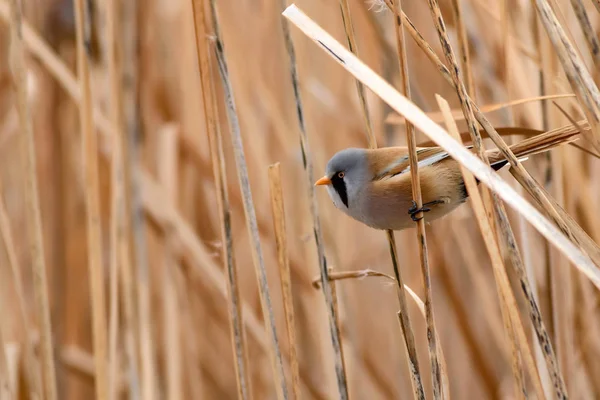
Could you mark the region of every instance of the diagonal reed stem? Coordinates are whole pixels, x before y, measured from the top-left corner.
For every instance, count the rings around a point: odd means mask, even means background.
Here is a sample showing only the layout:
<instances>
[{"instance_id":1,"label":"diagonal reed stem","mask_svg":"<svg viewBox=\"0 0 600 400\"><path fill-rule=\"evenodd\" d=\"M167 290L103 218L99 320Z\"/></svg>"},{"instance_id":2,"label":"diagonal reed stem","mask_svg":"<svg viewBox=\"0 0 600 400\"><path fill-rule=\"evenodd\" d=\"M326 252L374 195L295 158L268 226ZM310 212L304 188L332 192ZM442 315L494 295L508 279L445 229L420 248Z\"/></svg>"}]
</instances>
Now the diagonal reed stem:
<instances>
[{"instance_id":1,"label":"diagonal reed stem","mask_svg":"<svg viewBox=\"0 0 600 400\"><path fill-rule=\"evenodd\" d=\"M23 47L22 16L21 1L11 0L11 35L10 64L15 85L17 98L17 108L21 133L21 150L26 173L25 192L25 200L27 212L27 226L29 241L29 248L32 259L33 283L41 336L41 348L43 397L49 400L53 400L57 398L56 377L56 370L54 362L52 333L48 287L48 282L45 262L40 203L37 182L35 140L26 90L26 75ZM40 389L36 375L32 374L32 385L34 392ZM29 358L28 367L31 372L34 367ZM31 355L30 350L26 350L28 359ZM21 280L15 274L15 279ZM41 396L42 392L36 393Z\"/></svg>"},{"instance_id":2,"label":"diagonal reed stem","mask_svg":"<svg viewBox=\"0 0 600 400\"><path fill-rule=\"evenodd\" d=\"M243 198L243 206L249 235L251 239L252 257L258 282L262 309L269 337L271 342L270 355L274 378L276 379L275 386L278 399L288 399L288 394L280 346L278 341L276 328L261 247L255 211L252 196L238 118L226 60L216 10L215 0L210 1L212 23L216 38L216 55L225 94L225 99L230 129L231 138L233 145L239 183Z\"/></svg>"}]
</instances>

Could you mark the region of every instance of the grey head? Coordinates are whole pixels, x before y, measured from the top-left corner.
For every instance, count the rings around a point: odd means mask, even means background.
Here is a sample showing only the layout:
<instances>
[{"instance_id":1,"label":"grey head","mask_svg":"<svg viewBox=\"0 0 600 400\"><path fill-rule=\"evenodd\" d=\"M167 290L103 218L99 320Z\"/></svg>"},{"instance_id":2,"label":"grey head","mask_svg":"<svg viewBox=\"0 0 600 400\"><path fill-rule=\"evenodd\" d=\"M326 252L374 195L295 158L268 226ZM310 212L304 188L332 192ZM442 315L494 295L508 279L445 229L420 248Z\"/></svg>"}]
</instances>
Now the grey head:
<instances>
[{"instance_id":1,"label":"grey head","mask_svg":"<svg viewBox=\"0 0 600 400\"><path fill-rule=\"evenodd\" d=\"M355 148L348 148L338 152L331 158L327 164L325 177L318 181L317 184L326 184L328 193L335 206L340 209L346 211L355 204L360 192L371 178L366 157L367 153L365 149Z\"/></svg>"}]
</instances>

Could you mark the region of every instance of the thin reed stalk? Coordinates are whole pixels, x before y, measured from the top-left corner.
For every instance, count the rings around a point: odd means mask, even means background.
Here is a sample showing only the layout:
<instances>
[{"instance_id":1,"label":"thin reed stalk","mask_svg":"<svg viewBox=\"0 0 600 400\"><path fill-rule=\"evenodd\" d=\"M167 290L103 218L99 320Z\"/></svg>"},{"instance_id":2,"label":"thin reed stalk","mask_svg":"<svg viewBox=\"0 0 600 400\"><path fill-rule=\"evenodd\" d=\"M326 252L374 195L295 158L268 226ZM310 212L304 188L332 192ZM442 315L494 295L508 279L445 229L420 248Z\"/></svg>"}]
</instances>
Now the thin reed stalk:
<instances>
[{"instance_id":1,"label":"thin reed stalk","mask_svg":"<svg viewBox=\"0 0 600 400\"><path fill-rule=\"evenodd\" d=\"M41 388L37 384L38 380L35 375L31 375L34 394L40 395L49 400L57 399L56 374L53 346L52 329L50 317L50 309L42 227L39 193L37 184L38 180L36 168L35 139L26 89L26 70L23 46L23 35L21 2L17 0L12 0L10 9L11 23L11 40L10 65L17 97L17 108L21 133L21 154L26 173L25 192L25 200L27 212L27 228L29 240L29 251L32 259L33 283L41 340L41 359L43 392L34 393ZM18 272L13 277L22 283ZM33 368L34 364L28 361L28 368ZM27 358L31 357L30 350L27 350ZM17 289L22 289L21 283L18 283ZM16 264L10 263L16 268ZM23 326L27 328L27 322Z\"/></svg>"},{"instance_id":2,"label":"thin reed stalk","mask_svg":"<svg viewBox=\"0 0 600 400\"><path fill-rule=\"evenodd\" d=\"M294 398L298 400L301 398L299 368L297 350L296 329L291 282L291 278L287 245L286 222L285 217L283 197L283 191L281 182L280 163L269 165L268 172L270 188L271 205L276 243L277 255L281 282L281 286L288 339L290 351L290 359Z\"/></svg>"},{"instance_id":3,"label":"thin reed stalk","mask_svg":"<svg viewBox=\"0 0 600 400\"><path fill-rule=\"evenodd\" d=\"M249 236L252 243L252 257L259 286L259 292L268 335L271 342L270 353L271 362L277 395L278 399L288 399L288 394L281 352L278 340L274 317L263 258L252 196L238 118L226 60L224 52L224 48L218 22L215 0L210 1L212 23L216 39L216 55L222 80L229 123L231 138L233 145L239 183L240 188L242 192L244 212Z\"/></svg>"},{"instance_id":4,"label":"thin reed stalk","mask_svg":"<svg viewBox=\"0 0 600 400\"><path fill-rule=\"evenodd\" d=\"M111 163L111 214L109 232L110 230L110 287L109 302L110 306L109 317L109 346L108 399L117 399L116 382L120 358L118 352L119 312L119 274L122 269L128 267L120 264L125 261L129 250L127 234L125 227L124 206L123 156L121 143L122 127L122 110L121 87L119 80L120 74L120 60L116 56L121 53L121 42L118 38L119 17L115 0L108 0L106 6L106 17L108 73L110 84L110 117L113 130L111 145L112 152Z\"/></svg>"},{"instance_id":5,"label":"thin reed stalk","mask_svg":"<svg viewBox=\"0 0 600 400\"><path fill-rule=\"evenodd\" d=\"M471 98L475 99L476 92L470 60L470 53L465 24L463 16L461 0L452 0L452 9L458 35L459 52L465 83L466 91ZM397 15L399 10L395 10Z\"/></svg>"},{"instance_id":6,"label":"thin reed stalk","mask_svg":"<svg viewBox=\"0 0 600 400\"><path fill-rule=\"evenodd\" d=\"M408 305L406 298L405 291L401 289L405 287L398 263L398 258L396 244L393 231L387 230L386 232L388 240L390 254L392 261L395 278L398 286L397 292L400 309L398 313L399 317L401 330L404 337L408 355L409 369L411 374L414 397L420 400L426 399L419 370L419 364L414 335L408 310Z\"/></svg>"},{"instance_id":7,"label":"thin reed stalk","mask_svg":"<svg viewBox=\"0 0 600 400\"><path fill-rule=\"evenodd\" d=\"M99 194L98 167L98 155L96 134L93 127L92 116L92 96L90 84L89 55L86 45L90 40L88 36L90 31L89 19L89 13L83 0L77 0L75 4L77 44L77 63L82 102L79 108L84 157L86 218L88 251L88 263L92 308L96 398L102 400L107 399L108 391L107 362L106 311L104 287L105 282L102 255Z\"/></svg>"},{"instance_id":8,"label":"thin reed stalk","mask_svg":"<svg viewBox=\"0 0 600 400\"><path fill-rule=\"evenodd\" d=\"M336 320L335 327L337 331L337 335L342 339L341 328L341 321L339 311L339 303L338 299L336 283L331 281L332 303ZM347 371L347 367L343 343L340 349L342 365L345 371Z\"/></svg>"},{"instance_id":9,"label":"thin reed stalk","mask_svg":"<svg viewBox=\"0 0 600 400\"><path fill-rule=\"evenodd\" d=\"M163 306L164 349L165 353L167 383L166 388L167 398L171 400L179 400L183 398L182 377L182 339L181 328L182 320L179 315L180 305L178 299L177 273L181 267L177 261L174 249L176 245L176 238L168 229L165 233L165 244L163 258L162 284ZM177 127L167 124L160 133L160 145L162 158L159 162L159 179L172 204L177 204L178 178L177 168L179 148Z\"/></svg>"},{"instance_id":10,"label":"thin reed stalk","mask_svg":"<svg viewBox=\"0 0 600 400\"><path fill-rule=\"evenodd\" d=\"M229 198L227 187L223 147L221 135L218 125L218 118L214 87L211 78L211 68L209 48L207 40L208 33L205 14L204 1L192 0L192 6L194 17L194 23L196 46L203 98L205 121L211 155L213 174L217 195L216 200L221 223L221 240L223 244L223 258L224 268L227 274L228 311L229 309L231 338L235 356L236 380L239 399L252 399L252 394L249 376L247 349L245 332L243 326L243 315L241 303L237 269L234 255Z\"/></svg>"},{"instance_id":11,"label":"thin reed stalk","mask_svg":"<svg viewBox=\"0 0 600 400\"><path fill-rule=\"evenodd\" d=\"M442 393L442 382L441 369L439 361L439 348L440 344L437 339L438 335L435 325L433 306L433 296L431 285L427 240L425 228L424 212L420 212L415 216L419 219L417 223L417 241L419 245L419 253L423 283L425 294L425 305L428 343L432 377L433 395L435 399L448 398L450 393ZM422 209L423 205L416 147L415 131L414 126L406 120L406 132L411 178L412 193L417 209ZM408 65L406 53L406 43L404 35L404 27L401 18L395 18L395 26L398 58L400 70L401 93L410 100L411 96L410 91ZM395 0L395 16L402 11L402 0Z\"/></svg>"},{"instance_id":12,"label":"thin reed stalk","mask_svg":"<svg viewBox=\"0 0 600 400\"><path fill-rule=\"evenodd\" d=\"M141 162L140 151L140 132L142 128L140 119L138 91L138 73L139 63L137 56L139 49L136 39L125 33L124 53L128 54L123 73L124 87L124 110L128 141L124 141L125 169L125 174L130 190L125 196L128 207L128 217L131 222L130 229L131 242L133 246L132 257L135 272L134 277L132 291L135 297L137 311L136 320L137 324L136 328L138 349L140 360L140 397L145 400L154 400L158 395L158 376L154 333L152 329L151 290L152 286L148 247L146 241L146 224L144 212L143 185L142 181L145 177L145 173L139 166ZM134 0L128 0L125 5L132 8L127 12L140 13L141 4ZM129 29L135 28L139 24L137 17L132 16L128 21ZM96 119L104 118L97 112Z\"/></svg>"},{"instance_id":13,"label":"thin reed stalk","mask_svg":"<svg viewBox=\"0 0 600 400\"><path fill-rule=\"evenodd\" d=\"M134 228L140 224L134 224L133 217L139 215L140 211L139 195L137 194L139 177L132 170L135 164L135 145L138 127L137 95L138 83L137 31L138 27L138 0L129 0L122 3L122 11L120 27L122 41L116 48L121 54L116 53L115 58L121 57L120 72L121 96L117 98L121 101L122 113L122 133L120 137L121 142L123 177L124 184L123 191L123 211L122 209L124 235L123 240L119 241L121 262L120 263L121 287L123 303L123 323L128 370L128 394L134 400L140 399L140 354L138 344L140 335L137 311L136 292L137 286L134 277L134 264L139 257L134 257L134 253L139 251L140 243L136 239ZM98 129L98 118L95 118L95 124Z\"/></svg>"},{"instance_id":14,"label":"thin reed stalk","mask_svg":"<svg viewBox=\"0 0 600 400\"><path fill-rule=\"evenodd\" d=\"M343 360L341 339L337 325L338 318L333 303L333 296L328 277L329 270L325 251L319 216L319 212L314 185L313 163L306 128L303 105L300 93L295 50L286 18L281 18L281 23L286 51L289 58L290 76L293 89L300 137L300 148L302 155L303 167L306 173L307 181L307 188L310 206L310 212L312 217L313 231L322 282L322 289L325 299L332 345L335 357L334 362L339 395L342 400L348 400L348 388L346 372ZM286 0L280 0L281 13L286 9Z\"/></svg>"}]
</instances>

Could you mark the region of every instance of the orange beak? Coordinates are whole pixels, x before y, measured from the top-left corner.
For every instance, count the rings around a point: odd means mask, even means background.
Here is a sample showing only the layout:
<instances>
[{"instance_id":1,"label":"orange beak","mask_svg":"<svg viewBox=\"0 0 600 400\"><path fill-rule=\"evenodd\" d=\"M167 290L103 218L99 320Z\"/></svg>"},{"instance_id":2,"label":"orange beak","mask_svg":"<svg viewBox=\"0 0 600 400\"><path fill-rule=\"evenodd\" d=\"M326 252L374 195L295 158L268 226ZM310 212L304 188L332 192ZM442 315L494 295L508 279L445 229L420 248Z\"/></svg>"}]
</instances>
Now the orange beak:
<instances>
[{"instance_id":1,"label":"orange beak","mask_svg":"<svg viewBox=\"0 0 600 400\"><path fill-rule=\"evenodd\" d=\"M331 180L326 176L323 177L316 181L315 186L320 185L327 185L331 184Z\"/></svg>"}]
</instances>

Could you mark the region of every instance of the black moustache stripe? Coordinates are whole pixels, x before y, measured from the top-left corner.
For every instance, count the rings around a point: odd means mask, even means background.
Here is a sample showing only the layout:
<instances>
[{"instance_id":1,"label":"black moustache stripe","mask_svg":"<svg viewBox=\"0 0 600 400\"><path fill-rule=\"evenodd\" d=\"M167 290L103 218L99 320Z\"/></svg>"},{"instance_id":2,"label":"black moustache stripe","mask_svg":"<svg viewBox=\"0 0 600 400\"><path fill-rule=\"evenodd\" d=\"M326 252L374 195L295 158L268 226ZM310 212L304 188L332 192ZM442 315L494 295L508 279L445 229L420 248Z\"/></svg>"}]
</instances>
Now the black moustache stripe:
<instances>
[{"instance_id":1,"label":"black moustache stripe","mask_svg":"<svg viewBox=\"0 0 600 400\"><path fill-rule=\"evenodd\" d=\"M338 194L340 198L346 207L348 208L348 199L346 185L343 179L338 177L336 173L331 179L332 183L332 185Z\"/></svg>"}]
</instances>

